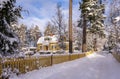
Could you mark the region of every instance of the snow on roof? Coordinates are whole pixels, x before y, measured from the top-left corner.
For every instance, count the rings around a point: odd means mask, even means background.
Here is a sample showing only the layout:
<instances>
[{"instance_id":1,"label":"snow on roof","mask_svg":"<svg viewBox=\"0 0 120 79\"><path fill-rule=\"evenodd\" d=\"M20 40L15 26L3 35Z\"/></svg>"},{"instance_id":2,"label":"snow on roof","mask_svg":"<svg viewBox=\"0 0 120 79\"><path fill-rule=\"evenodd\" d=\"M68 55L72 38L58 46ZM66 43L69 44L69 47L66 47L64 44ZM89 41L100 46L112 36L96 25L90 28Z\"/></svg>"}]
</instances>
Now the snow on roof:
<instances>
[{"instance_id":1,"label":"snow on roof","mask_svg":"<svg viewBox=\"0 0 120 79\"><path fill-rule=\"evenodd\" d=\"M36 47L23 47L22 50L27 49L36 49Z\"/></svg>"},{"instance_id":2,"label":"snow on roof","mask_svg":"<svg viewBox=\"0 0 120 79\"><path fill-rule=\"evenodd\" d=\"M57 42L58 40L58 39L57 35L54 35L50 38L52 38L51 41L52 42Z\"/></svg>"},{"instance_id":3,"label":"snow on roof","mask_svg":"<svg viewBox=\"0 0 120 79\"><path fill-rule=\"evenodd\" d=\"M33 54L35 52L31 51L27 51L23 54Z\"/></svg>"},{"instance_id":4,"label":"snow on roof","mask_svg":"<svg viewBox=\"0 0 120 79\"><path fill-rule=\"evenodd\" d=\"M36 49L36 47L28 47L31 49Z\"/></svg>"},{"instance_id":5,"label":"snow on roof","mask_svg":"<svg viewBox=\"0 0 120 79\"><path fill-rule=\"evenodd\" d=\"M43 36L39 38L37 42L37 44L45 42L44 41L44 37Z\"/></svg>"},{"instance_id":6,"label":"snow on roof","mask_svg":"<svg viewBox=\"0 0 120 79\"><path fill-rule=\"evenodd\" d=\"M45 41L44 40L43 45L49 45L49 41Z\"/></svg>"},{"instance_id":7,"label":"snow on roof","mask_svg":"<svg viewBox=\"0 0 120 79\"><path fill-rule=\"evenodd\" d=\"M57 35L52 35L54 36L43 36L38 39L37 44L43 43L41 44L47 44L51 42L57 42L58 40L58 39ZM44 40L47 38L49 38L49 40Z\"/></svg>"}]
</instances>

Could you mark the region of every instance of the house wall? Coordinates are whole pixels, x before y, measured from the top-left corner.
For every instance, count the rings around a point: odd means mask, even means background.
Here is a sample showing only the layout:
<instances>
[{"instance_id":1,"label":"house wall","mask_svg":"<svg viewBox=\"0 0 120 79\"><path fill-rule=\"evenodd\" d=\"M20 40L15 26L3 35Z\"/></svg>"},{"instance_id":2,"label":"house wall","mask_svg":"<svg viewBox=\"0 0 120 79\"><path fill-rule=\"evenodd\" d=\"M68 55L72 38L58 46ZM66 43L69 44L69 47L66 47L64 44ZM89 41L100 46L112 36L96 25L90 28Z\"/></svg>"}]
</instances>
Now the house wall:
<instances>
[{"instance_id":1,"label":"house wall","mask_svg":"<svg viewBox=\"0 0 120 79\"><path fill-rule=\"evenodd\" d=\"M50 50L53 51L57 51L59 47L58 48L58 43L50 43Z\"/></svg>"},{"instance_id":2,"label":"house wall","mask_svg":"<svg viewBox=\"0 0 120 79\"><path fill-rule=\"evenodd\" d=\"M37 51L43 50L42 49L42 44L37 44Z\"/></svg>"},{"instance_id":3,"label":"house wall","mask_svg":"<svg viewBox=\"0 0 120 79\"><path fill-rule=\"evenodd\" d=\"M51 51L51 52L56 52L57 51L60 50L60 47L59 47L58 42L55 43L51 43L48 45L48 48L47 47L46 45L42 45L42 44L37 44L37 51ZM67 53L69 49L69 43L66 43L66 49L65 49ZM48 50L47 50L48 49Z\"/></svg>"}]
</instances>

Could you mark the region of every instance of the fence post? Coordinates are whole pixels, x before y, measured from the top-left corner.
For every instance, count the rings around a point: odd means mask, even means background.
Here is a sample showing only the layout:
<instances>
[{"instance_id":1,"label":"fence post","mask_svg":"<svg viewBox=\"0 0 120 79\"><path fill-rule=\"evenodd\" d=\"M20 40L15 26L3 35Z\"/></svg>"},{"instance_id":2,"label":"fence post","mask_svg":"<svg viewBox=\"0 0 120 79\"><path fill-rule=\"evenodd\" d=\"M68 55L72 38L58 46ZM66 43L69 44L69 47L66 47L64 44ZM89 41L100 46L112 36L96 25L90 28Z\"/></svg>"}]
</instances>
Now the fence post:
<instances>
[{"instance_id":1,"label":"fence post","mask_svg":"<svg viewBox=\"0 0 120 79\"><path fill-rule=\"evenodd\" d=\"M71 61L71 54L69 52L69 61Z\"/></svg>"},{"instance_id":2,"label":"fence post","mask_svg":"<svg viewBox=\"0 0 120 79\"><path fill-rule=\"evenodd\" d=\"M53 64L53 53L51 56L51 67Z\"/></svg>"}]
</instances>

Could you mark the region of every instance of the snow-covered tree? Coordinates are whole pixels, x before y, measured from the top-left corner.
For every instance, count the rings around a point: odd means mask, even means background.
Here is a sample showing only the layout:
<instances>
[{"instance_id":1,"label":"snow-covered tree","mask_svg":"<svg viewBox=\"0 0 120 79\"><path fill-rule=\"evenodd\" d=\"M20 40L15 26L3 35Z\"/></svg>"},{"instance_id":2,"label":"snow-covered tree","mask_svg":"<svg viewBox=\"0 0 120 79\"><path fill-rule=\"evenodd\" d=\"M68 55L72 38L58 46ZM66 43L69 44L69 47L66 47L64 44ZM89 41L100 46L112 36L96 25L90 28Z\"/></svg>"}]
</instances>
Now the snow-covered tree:
<instances>
[{"instance_id":1,"label":"snow-covered tree","mask_svg":"<svg viewBox=\"0 0 120 79\"><path fill-rule=\"evenodd\" d=\"M36 46L37 44L37 42L40 36L41 38L42 34L39 28L39 26L35 25L37 26L32 26L31 28L27 29L26 34L26 38L28 46Z\"/></svg>"},{"instance_id":2,"label":"snow-covered tree","mask_svg":"<svg viewBox=\"0 0 120 79\"><path fill-rule=\"evenodd\" d=\"M38 39L38 38L42 36L42 33L40 31L39 26L35 25L37 26L32 26L31 28L27 28L27 26L23 24L19 25L18 25L15 24L11 26L14 27L14 30L18 36L20 40L20 47L23 48L21 47L32 46L36 46Z\"/></svg>"},{"instance_id":3,"label":"snow-covered tree","mask_svg":"<svg viewBox=\"0 0 120 79\"><path fill-rule=\"evenodd\" d=\"M27 26L23 24L22 23L19 27L18 25L18 30L17 28L16 32L20 40L20 47L25 47L27 45L27 41L26 38L27 40L26 36Z\"/></svg>"},{"instance_id":4,"label":"snow-covered tree","mask_svg":"<svg viewBox=\"0 0 120 79\"><path fill-rule=\"evenodd\" d=\"M3 0L1 1L0 2L0 52L2 55L6 55L16 53L17 51L17 49L19 41L18 37L13 31L10 24L13 22L17 22L17 20L20 16L21 18L21 13L20 13L22 9L19 5L17 8L16 4L15 6L16 0Z\"/></svg>"},{"instance_id":5,"label":"snow-covered tree","mask_svg":"<svg viewBox=\"0 0 120 79\"><path fill-rule=\"evenodd\" d=\"M56 13L52 20L53 26L54 27L58 28L56 29L58 37L60 38L58 38L59 40L59 45L61 49L65 49L65 45L64 42L66 39L65 40L66 36L65 36L67 32L66 30L67 26L67 24L65 22L62 10L61 5L62 4L58 3L56 9Z\"/></svg>"},{"instance_id":6,"label":"snow-covered tree","mask_svg":"<svg viewBox=\"0 0 120 79\"><path fill-rule=\"evenodd\" d=\"M104 21L103 21L105 17L103 14L105 8L104 4L100 4L98 1L100 0L91 0L89 6L90 10L88 12L88 16L87 17L90 23L90 26L88 31L94 34L98 34L100 37L104 35Z\"/></svg>"},{"instance_id":7,"label":"snow-covered tree","mask_svg":"<svg viewBox=\"0 0 120 79\"><path fill-rule=\"evenodd\" d=\"M42 33L40 31L39 26L35 25L37 26L35 26L31 28L30 29L30 35L32 39L32 42L34 43L32 43L34 47L35 45L36 47L38 39L42 36Z\"/></svg>"},{"instance_id":8,"label":"snow-covered tree","mask_svg":"<svg viewBox=\"0 0 120 79\"><path fill-rule=\"evenodd\" d=\"M55 27L49 22L48 22L44 32L45 37L46 36L55 35L56 33L57 28L53 28Z\"/></svg>"},{"instance_id":9,"label":"snow-covered tree","mask_svg":"<svg viewBox=\"0 0 120 79\"><path fill-rule=\"evenodd\" d=\"M116 44L120 44L120 7L119 9L120 5L120 0L111 0L113 1L109 2L108 8L109 6L109 13L107 19L107 28L106 29L108 33L108 44L111 44L109 46L111 47L109 48L114 48L114 47L118 45Z\"/></svg>"},{"instance_id":10,"label":"snow-covered tree","mask_svg":"<svg viewBox=\"0 0 120 79\"><path fill-rule=\"evenodd\" d=\"M82 28L77 27L77 24L76 26L77 23L74 23L73 26L73 42L75 45L74 44L75 48L75 49L80 50L81 50L82 42Z\"/></svg>"},{"instance_id":11,"label":"snow-covered tree","mask_svg":"<svg viewBox=\"0 0 120 79\"><path fill-rule=\"evenodd\" d=\"M79 26L80 24L83 28L83 48L85 51L84 47L85 48L84 46L86 45L86 29L87 27L87 32L90 33L92 33L94 36L95 37L99 35L101 37L105 35L104 32L104 22L103 21L105 17L103 14L104 10L104 4L100 4L102 3L101 0L84 0L82 1L84 2L80 3L81 15L82 18L81 18ZM97 38L93 39L96 40L96 39ZM95 45L94 47L96 47Z\"/></svg>"}]
</instances>

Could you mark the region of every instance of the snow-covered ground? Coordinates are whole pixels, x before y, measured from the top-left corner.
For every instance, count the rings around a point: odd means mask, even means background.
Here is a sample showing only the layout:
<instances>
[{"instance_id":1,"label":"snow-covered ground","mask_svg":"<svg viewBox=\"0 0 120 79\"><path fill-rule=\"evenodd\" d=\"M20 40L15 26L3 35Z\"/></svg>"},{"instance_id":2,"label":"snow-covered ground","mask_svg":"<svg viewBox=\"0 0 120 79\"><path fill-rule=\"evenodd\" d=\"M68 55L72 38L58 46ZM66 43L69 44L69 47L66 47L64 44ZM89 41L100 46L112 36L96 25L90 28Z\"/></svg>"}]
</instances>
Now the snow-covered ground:
<instances>
[{"instance_id":1,"label":"snow-covered ground","mask_svg":"<svg viewBox=\"0 0 120 79\"><path fill-rule=\"evenodd\" d=\"M103 53L95 53L91 55L84 58L79 59L72 61L59 64L54 65L50 67L43 68L39 70L36 70L31 72L25 73L27 74L20 75L17 77L15 76L9 79L120 79L120 62L119 64L111 54L105 53L101 52Z\"/></svg>"}]
</instances>

